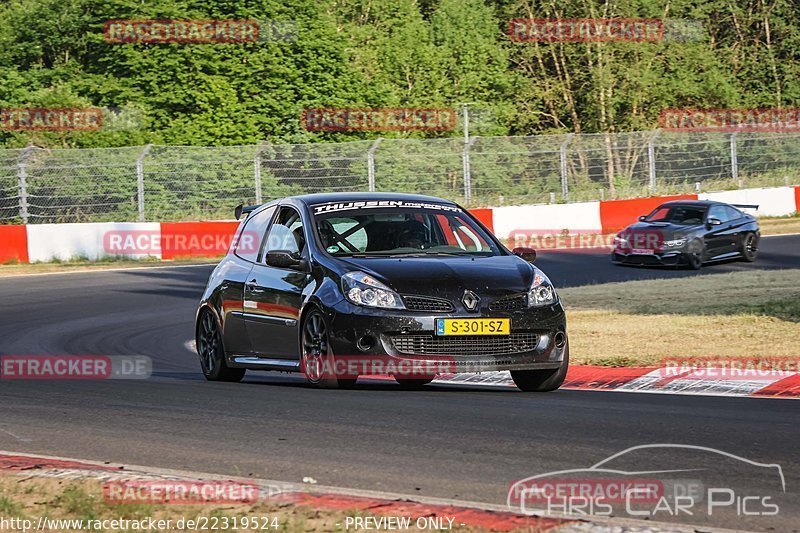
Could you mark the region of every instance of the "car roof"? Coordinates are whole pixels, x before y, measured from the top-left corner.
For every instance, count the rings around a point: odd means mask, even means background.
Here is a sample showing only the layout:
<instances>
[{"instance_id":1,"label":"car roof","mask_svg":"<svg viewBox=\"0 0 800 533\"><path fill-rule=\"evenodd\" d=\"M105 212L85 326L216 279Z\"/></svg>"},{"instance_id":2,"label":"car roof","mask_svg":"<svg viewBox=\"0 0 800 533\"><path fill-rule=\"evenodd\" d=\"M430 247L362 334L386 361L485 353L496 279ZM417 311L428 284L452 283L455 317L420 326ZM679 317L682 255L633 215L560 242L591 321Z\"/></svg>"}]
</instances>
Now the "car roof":
<instances>
[{"instance_id":1,"label":"car roof","mask_svg":"<svg viewBox=\"0 0 800 533\"><path fill-rule=\"evenodd\" d=\"M719 205L730 206L729 204L722 202L711 200L695 200L687 199L685 200L672 200L659 205L659 207L666 206L680 205L682 206L707 207L715 205Z\"/></svg>"},{"instance_id":2,"label":"car roof","mask_svg":"<svg viewBox=\"0 0 800 533\"><path fill-rule=\"evenodd\" d=\"M287 200L295 200L308 205L336 202L371 201L380 200L437 203L451 205L457 205L449 200L431 196L414 194L385 192L348 192L346 193L318 193L295 196L287 198Z\"/></svg>"}]
</instances>

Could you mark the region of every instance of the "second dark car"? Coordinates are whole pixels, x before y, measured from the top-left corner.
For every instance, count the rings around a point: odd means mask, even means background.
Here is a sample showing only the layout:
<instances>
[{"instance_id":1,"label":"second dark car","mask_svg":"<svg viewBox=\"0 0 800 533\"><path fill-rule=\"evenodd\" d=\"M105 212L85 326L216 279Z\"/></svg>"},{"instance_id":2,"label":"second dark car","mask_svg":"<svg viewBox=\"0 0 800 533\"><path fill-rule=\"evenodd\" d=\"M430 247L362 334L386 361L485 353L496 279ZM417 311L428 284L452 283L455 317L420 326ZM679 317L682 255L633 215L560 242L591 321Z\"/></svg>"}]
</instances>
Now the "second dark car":
<instances>
[{"instance_id":1,"label":"second dark car","mask_svg":"<svg viewBox=\"0 0 800 533\"><path fill-rule=\"evenodd\" d=\"M758 209L756 205L732 205L714 201L692 200L676 200L662 204L649 214L639 217L639 221L618 233L614 241L612 261L621 264L677 266L685 266L692 269L699 269L705 262L737 258L750 262L756 260L761 231L755 217L740 209Z\"/></svg>"},{"instance_id":2,"label":"second dark car","mask_svg":"<svg viewBox=\"0 0 800 533\"><path fill-rule=\"evenodd\" d=\"M456 204L437 198L413 195L352 193L311 195L288 198L251 209L240 226L234 246L211 275L197 313L196 344L206 379L237 381L249 370L302 371L311 384L321 386L346 386L354 384L359 375L390 374L401 384L414 388L428 383L439 373L509 370L518 388L527 391L546 391L558 388L566 376L569 358L565 312L548 277L531 263L536 253L527 249L508 250L476 218Z\"/></svg>"}]
</instances>

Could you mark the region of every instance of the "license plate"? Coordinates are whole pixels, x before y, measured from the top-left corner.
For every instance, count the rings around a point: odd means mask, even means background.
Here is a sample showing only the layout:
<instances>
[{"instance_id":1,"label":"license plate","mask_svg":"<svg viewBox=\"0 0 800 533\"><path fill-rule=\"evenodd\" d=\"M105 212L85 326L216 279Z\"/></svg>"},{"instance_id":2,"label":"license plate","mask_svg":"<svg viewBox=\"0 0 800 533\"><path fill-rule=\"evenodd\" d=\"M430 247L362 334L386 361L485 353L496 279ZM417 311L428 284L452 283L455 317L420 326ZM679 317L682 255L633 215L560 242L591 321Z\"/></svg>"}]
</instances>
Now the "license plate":
<instances>
[{"instance_id":1,"label":"license plate","mask_svg":"<svg viewBox=\"0 0 800 533\"><path fill-rule=\"evenodd\" d=\"M656 252L652 249L641 249L635 248L631 250L632 255L633 254L642 255L652 255Z\"/></svg>"},{"instance_id":2,"label":"license plate","mask_svg":"<svg viewBox=\"0 0 800 533\"><path fill-rule=\"evenodd\" d=\"M436 335L510 335L510 330L511 320L507 318L489 319L491 318L478 318L474 319L436 319Z\"/></svg>"}]
</instances>

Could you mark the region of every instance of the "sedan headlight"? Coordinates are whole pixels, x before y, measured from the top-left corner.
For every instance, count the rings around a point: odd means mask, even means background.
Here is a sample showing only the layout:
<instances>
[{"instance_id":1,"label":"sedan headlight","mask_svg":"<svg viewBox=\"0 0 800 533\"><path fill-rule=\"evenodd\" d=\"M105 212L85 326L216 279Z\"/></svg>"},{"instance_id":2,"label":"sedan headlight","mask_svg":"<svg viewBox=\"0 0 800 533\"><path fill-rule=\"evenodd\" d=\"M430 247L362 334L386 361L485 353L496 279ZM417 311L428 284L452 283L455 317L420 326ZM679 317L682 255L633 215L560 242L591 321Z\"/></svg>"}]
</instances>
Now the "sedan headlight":
<instances>
[{"instance_id":1,"label":"sedan headlight","mask_svg":"<svg viewBox=\"0 0 800 533\"><path fill-rule=\"evenodd\" d=\"M557 294L552 284L546 275L538 269L535 269L533 282L528 292L528 307L540 307L553 304L557 301Z\"/></svg>"},{"instance_id":2,"label":"sedan headlight","mask_svg":"<svg viewBox=\"0 0 800 533\"><path fill-rule=\"evenodd\" d=\"M357 271L350 272L342 276L343 293L348 300L354 304L371 307L395 309L405 309L401 300L398 294L371 276L363 272Z\"/></svg>"},{"instance_id":3,"label":"sedan headlight","mask_svg":"<svg viewBox=\"0 0 800 533\"><path fill-rule=\"evenodd\" d=\"M666 247L678 247L682 246L686 243L686 239L676 239L672 240L665 240L662 244Z\"/></svg>"}]
</instances>

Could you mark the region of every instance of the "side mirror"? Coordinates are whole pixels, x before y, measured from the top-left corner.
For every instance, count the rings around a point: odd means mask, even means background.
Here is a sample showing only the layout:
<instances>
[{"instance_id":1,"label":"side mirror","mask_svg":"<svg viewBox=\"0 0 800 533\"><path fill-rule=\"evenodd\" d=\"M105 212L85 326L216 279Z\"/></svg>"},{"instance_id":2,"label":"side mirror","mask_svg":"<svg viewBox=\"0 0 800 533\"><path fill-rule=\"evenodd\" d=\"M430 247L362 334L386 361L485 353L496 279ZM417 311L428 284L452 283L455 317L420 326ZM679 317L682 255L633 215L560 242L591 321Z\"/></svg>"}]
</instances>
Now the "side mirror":
<instances>
[{"instance_id":1,"label":"side mirror","mask_svg":"<svg viewBox=\"0 0 800 533\"><path fill-rule=\"evenodd\" d=\"M537 256L536 252L533 248L523 247L517 247L512 250L512 253L530 263L534 262Z\"/></svg>"},{"instance_id":2,"label":"side mirror","mask_svg":"<svg viewBox=\"0 0 800 533\"><path fill-rule=\"evenodd\" d=\"M646 215L642 215L638 217L638 220L641 221L645 221L647 217Z\"/></svg>"},{"instance_id":3,"label":"side mirror","mask_svg":"<svg viewBox=\"0 0 800 533\"><path fill-rule=\"evenodd\" d=\"M721 220L720 220L716 218L710 218L707 220L707 224L710 228L710 226L717 226L722 224Z\"/></svg>"},{"instance_id":4,"label":"side mirror","mask_svg":"<svg viewBox=\"0 0 800 533\"><path fill-rule=\"evenodd\" d=\"M265 263L269 266L286 269L292 269L302 271L307 271L307 261L295 253L285 250L273 250L267 252Z\"/></svg>"}]
</instances>

